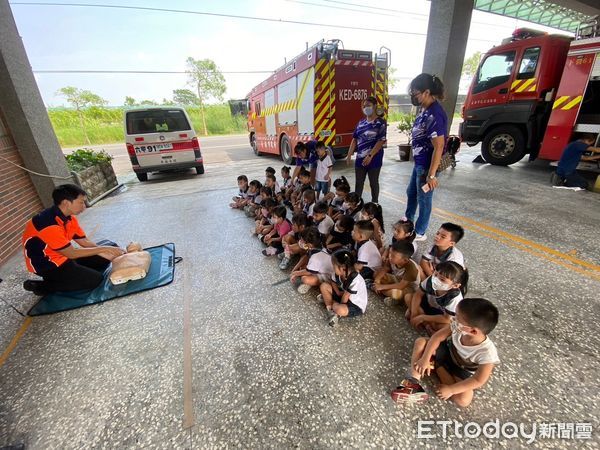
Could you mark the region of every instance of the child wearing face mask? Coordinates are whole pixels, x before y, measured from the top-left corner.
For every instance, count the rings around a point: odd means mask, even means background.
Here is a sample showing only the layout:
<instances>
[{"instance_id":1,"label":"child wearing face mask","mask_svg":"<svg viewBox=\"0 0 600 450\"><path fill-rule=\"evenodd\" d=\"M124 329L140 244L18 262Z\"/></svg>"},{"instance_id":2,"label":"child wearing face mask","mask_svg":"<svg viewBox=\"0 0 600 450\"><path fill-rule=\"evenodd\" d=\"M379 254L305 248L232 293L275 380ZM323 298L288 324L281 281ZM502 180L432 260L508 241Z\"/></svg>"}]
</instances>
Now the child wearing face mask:
<instances>
[{"instance_id":1,"label":"child wearing face mask","mask_svg":"<svg viewBox=\"0 0 600 450\"><path fill-rule=\"evenodd\" d=\"M416 233L415 232L415 227L412 221L405 219L401 219L394 224L393 228L392 245L397 242L402 241L408 242L412 246L413 252L411 257L414 258L417 251L417 246L415 240ZM384 249L382 256L382 260L385 261L388 259L390 246L389 246Z\"/></svg>"},{"instance_id":2,"label":"child wearing face mask","mask_svg":"<svg viewBox=\"0 0 600 450\"><path fill-rule=\"evenodd\" d=\"M356 255L356 269L362 276L368 284L372 283L375 272L381 267L382 263L381 256L375 244L371 239L373 234L374 228L372 223L366 220L356 222L352 232L352 237L354 241L354 246L353 250Z\"/></svg>"},{"instance_id":3,"label":"child wearing face mask","mask_svg":"<svg viewBox=\"0 0 600 450\"><path fill-rule=\"evenodd\" d=\"M413 294L405 297L407 307L406 316L414 329L427 331L430 335L450 322L451 317L455 315L456 308L463 298L467 291L468 279L468 271L454 261L446 261L438 265L433 275L424 280L417 291Z\"/></svg>"},{"instance_id":4,"label":"child wearing face mask","mask_svg":"<svg viewBox=\"0 0 600 450\"><path fill-rule=\"evenodd\" d=\"M308 253L302 258L291 274L290 281L294 284L300 281L297 291L301 294L305 294L309 292L312 287L319 287L321 283L327 282L334 273L330 255L322 249L321 236L315 225L306 229L301 233L299 245Z\"/></svg>"},{"instance_id":5,"label":"child wearing face mask","mask_svg":"<svg viewBox=\"0 0 600 450\"><path fill-rule=\"evenodd\" d=\"M275 254L283 253L284 249L282 241L287 234L291 232L292 228L291 222L286 218L287 214L287 210L285 206L274 206L271 213L273 221L273 228L264 238L263 242L269 246L263 251L263 255L268 256L277 255Z\"/></svg>"},{"instance_id":6,"label":"child wearing face mask","mask_svg":"<svg viewBox=\"0 0 600 450\"><path fill-rule=\"evenodd\" d=\"M385 234L382 212L382 208L378 203L368 202L370 203L365 203L360 214L360 220L367 220L371 221L374 227L374 231L372 239L375 243L380 252L384 250L384 232Z\"/></svg>"},{"instance_id":7,"label":"child wearing face mask","mask_svg":"<svg viewBox=\"0 0 600 450\"><path fill-rule=\"evenodd\" d=\"M425 277L430 276L441 262L453 261L465 268L464 258L462 252L456 248L456 244L464 237L464 229L460 226L456 224L447 222L441 225L434 238L434 244L430 251L422 255L420 265Z\"/></svg>"},{"instance_id":8,"label":"child wearing face mask","mask_svg":"<svg viewBox=\"0 0 600 450\"><path fill-rule=\"evenodd\" d=\"M237 181L239 190L238 194L232 198L232 202L229 206L235 209L239 209L243 207L248 196L248 191L249 187L248 183L248 179L246 175L241 175L237 177Z\"/></svg>"},{"instance_id":9,"label":"child wearing face mask","mask_svg":"<svg viewBox=\"0 0 600 450\"><path fill-rule=\"evenodd\" d=\"M350 192L350 187L345 177L342 176L334 181L333 185L335 193L331 192L326 195L325 198L329 203L329 209L328 213L332 219L337 220L344 214L342 207L347 197Z\"/></svg>"},{"instance_id":10,"label":"child wearing face mask","mask_svg":"<svg viewBox=\"0 0 600 450\"><path fill-rule=\"evenodd\" d=\"M324 243L335 224L333 220L327 214L328 208L326 203L321 201L315 204L313 210L313 221L315 226L317 227Z\"/></svg>"},{"instance_id":11,"label":"child wearing face mask","mask_svg":"<svg viewBox=\"0 0 600 450\"><path fill-rule=\"evenodd\" d=\"M452 320L429 339L420 336L414 343L410 366L399 386L390 393L394 402L410 404L421 403L427 400L428 396L420 380L434 371L441 382L434 390L439 399L451 401L460 407L468 407L473 399L475 390L483 387L490 378L494 369L500 362L496 347L488 336L496 327L499 317L498 309L488 300L480 298L468 298L461 301Z\"/></svg>"},{"instance_id":12,"label":"child wearing face mask","mask_svg":"<svg viewBox=\"0 0 600 450\"><path fill-rule=\"evenodd\" d=\"M342 248L346 249L350 249L353 243L352 232L355 222L352 217L342 215L337 221L331 231L326 241L326 249L331 253Z\"/></svg>"}]
</instances>

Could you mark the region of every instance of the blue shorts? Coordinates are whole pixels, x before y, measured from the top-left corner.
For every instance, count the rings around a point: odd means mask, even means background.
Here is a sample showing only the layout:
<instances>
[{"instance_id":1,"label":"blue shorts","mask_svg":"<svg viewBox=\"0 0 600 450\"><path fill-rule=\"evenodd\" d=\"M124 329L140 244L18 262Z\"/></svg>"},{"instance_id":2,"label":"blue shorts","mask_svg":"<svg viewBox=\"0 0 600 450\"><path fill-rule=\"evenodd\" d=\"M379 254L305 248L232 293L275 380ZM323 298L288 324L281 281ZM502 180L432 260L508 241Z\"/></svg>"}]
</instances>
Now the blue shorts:
<instances>
[{"instance_id":1,"label":"blue shorts","mask_svg":"<svg viewBox=\"0 0 600 450\"><path fill-rule=\"evenodd\" d=\"M354 304L350 301L344 304L347 306L348 310L348 316L346 317L353 317L358 316L363 314L363 312L360 307ZM341 297L334 291L336 290L332 290L332 298L334 302L342 304L341 301Z\"/></svg>"},{"instance_id":2,"label":"blue shorts","mask_svg":"<svg viewBox=\"0 0 600 450\"><path fill-rule=\"evenodd\" d=\"M315 190L317 193L322 192L323 194L327 194L329 191L329 182L327 181L316 181L316 186Z\"/></svg>"}]
</instances>

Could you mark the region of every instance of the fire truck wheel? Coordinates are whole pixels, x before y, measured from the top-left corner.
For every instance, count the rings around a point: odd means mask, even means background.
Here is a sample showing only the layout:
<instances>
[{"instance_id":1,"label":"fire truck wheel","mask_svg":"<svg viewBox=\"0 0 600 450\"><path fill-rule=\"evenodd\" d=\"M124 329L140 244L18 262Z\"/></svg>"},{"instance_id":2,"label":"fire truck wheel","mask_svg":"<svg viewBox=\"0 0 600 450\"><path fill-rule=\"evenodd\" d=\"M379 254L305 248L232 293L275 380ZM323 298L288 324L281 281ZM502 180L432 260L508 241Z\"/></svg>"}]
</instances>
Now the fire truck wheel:
<instances>
[{"instance_id":1,"label":"fire truck wheel","mask_svg":"<svg viewBox=\"0 0 600 450\"><path fill-rule=\"evenodd\" d=\"M254 153L257 156L261 156L262 154L258 149L258 147L256 141L256 137L254 133L252 133L250 137L250 143Z\"/></svg>"},{"instance_id":2,"label":"fire truck wheel","mask_svg":"<svg viewBox=\"0 0 600 450\"><path fill-rule=\"evenodd\" d=\"M293 162L293 158L292 151L289 139L286 135L283 135L280 141L280 153L281 157L285 164L292 164Z\"/></svg>"},{"instance_id":3,"label":"fire truck wheel","mask_svg":"<svg viewBox=\"0 0 600 450\"><path fill-rule=\"evenodd\" d=\"M525 154L524 138L522 132L515 126L507 125L497 127L489 131L483 140L481 152L484 159L489 163L495 165L501 165L506 166L517 162L521 160Z\"/></svg>"}]
</instances>

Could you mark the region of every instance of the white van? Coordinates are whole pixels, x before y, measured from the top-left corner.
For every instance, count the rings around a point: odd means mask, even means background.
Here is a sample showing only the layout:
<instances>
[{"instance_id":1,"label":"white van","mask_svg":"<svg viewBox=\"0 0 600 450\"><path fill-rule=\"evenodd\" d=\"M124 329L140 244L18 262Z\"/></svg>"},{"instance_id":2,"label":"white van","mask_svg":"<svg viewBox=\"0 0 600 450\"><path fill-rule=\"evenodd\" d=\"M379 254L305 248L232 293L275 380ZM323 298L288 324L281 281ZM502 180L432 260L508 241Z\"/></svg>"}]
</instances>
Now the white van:
<instances>
[{"instance_id":1,"label":"white van","mask_svg":"<svg viewBox=\"0 0 600 450\"><path fill-rule=\"evenodd\" d=\"M141 109L134 109L126 111L124 115L125 141L133 169L140 181L147 181L148 173L155 172L195 168L197 174L204 174L204 167L199 142L188 115L184 109L179 107L153 107Z\"/></svg>"}]
</instances>

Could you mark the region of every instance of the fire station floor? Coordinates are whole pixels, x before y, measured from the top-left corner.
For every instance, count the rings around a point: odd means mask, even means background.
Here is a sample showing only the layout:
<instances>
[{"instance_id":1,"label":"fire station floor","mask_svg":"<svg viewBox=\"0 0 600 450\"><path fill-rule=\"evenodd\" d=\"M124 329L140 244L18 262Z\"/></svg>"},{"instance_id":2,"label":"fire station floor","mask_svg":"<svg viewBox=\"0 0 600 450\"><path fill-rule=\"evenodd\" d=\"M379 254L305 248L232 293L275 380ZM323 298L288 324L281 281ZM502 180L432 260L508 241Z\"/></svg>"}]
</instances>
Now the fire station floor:
<instances>
[{"instance_id":1,"label":"fire station floor","mask_svg":"<svg viewBox=\"0 0 600 450\"><path fill-rule=\"evenodd\" d=\"M175 280L171 285L97 305L34 319L0 369L0 446L23 444L30 449L115 448L357 448L378 447L413 448L417 446L462 448L523 447L526 439L457 438L453 422L444 441L441 425L420 430L431 439L418 439L418 421L445 420L483 425L496 420L538 429L534 448L599 447L598 373L600 341L598 330L600 278L599 194L554 189L548 185L550 171L545 164L520 163L508 168L470 163L477 151L464 150L457 168L444 174L435 197L429 242L441 222L456 221L467 229L460 246L472 276L468 295L489 298L501 309L500 323L491 336L498 347L502 363L468 409L463 410L433 397L424 405L405 408L392 403L389 393L403 377L416 333L407 326L401 308L387 307L373 293L365 316L340 322L335 329L327 325L323 308L315 301L316 291L304 296L295 292L275 261L261 255L262 245L250 234L251 220L227 206L240 172L262 180L266 165L282 166L274 157L254 158L225 165L207 165L206 174L155 175L148 183L131 182L125 189L90 208L80 218L93 238L107 237L124 244L135 239L147 246L173 241L184 261L177 266ZM404 213L405 189L413 164L396 161L396 151L389 149L381 177L386 230ZM19 255L1 268L0 296L24 312L37 300L20 288L27 275ZM3 326L2 339L4 350L14 335L15 326ZM352 170L339 161L333 171L354 180ZM24 319L7 308L3 313L18 327ZM510 426L504 429L508 438L515 433ZM468 432L478 434L473 424Z\"/></svg>"}]
</instances>

